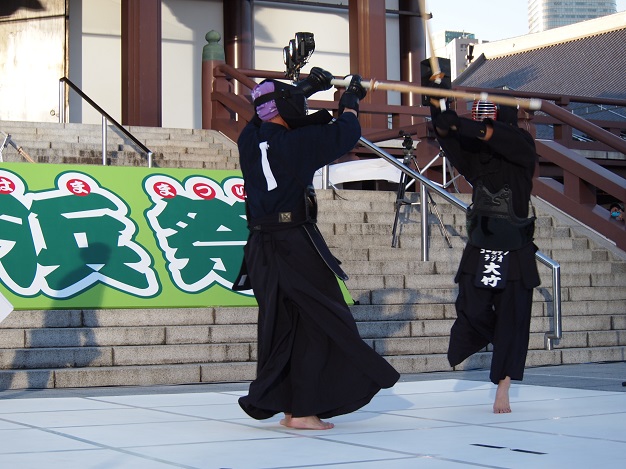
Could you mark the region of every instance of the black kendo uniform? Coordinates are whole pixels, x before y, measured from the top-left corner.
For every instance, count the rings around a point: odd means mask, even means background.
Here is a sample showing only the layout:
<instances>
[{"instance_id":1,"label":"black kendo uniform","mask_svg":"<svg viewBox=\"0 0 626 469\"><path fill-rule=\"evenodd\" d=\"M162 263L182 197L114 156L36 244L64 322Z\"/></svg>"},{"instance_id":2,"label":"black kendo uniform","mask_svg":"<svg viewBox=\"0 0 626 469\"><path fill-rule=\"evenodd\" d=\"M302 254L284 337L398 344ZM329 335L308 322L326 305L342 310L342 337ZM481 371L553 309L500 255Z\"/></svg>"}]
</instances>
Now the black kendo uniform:
<instances>
[{"instance_id":1,"label":"black kendo uniform","mask_svg":"<svg viewBox=\"0 0 626 469\"><path fill-rule=\"evenodd\" d=\"M320 255L319 250L332 257L315 224L316 206L312 184L315 171L350 151L360 138L360 125L354 113L347 112L340 115L334 123L312 124L290 130L278 124L255 119L244 128L238 140L238 145L247 198L248 222L251 233L244 250L249 278L259 306L258 327L258 362L256 379L251 383L248 395L239 399L240 407L254 419L266 419L280 412L291 413L293 417L317 416L327 418L355 411L368 403L380 389L392 387L400 377L395 369L361 339L352 315L345 301L336 276ZM315 248L312 237L322 244ZM335 263L339 275L345 275Z\"/></svg>"},{"instance_id":2,"label":"black kendo uniform","mask_svg":"<svg viewBox=\"0 0 626 469\"><path fill-rule=\"evenodd\" d=\"M489 379L495 384L508 376L515 380L522 380L528 347L533 289L540 284L535 258L537 248L533 242L534 217L528 218L532 179L537 159L532 135L517 126L517 108L500 106L497 120L486 119L482 122L493 127L493 134L488 141L478 140L475 130L479 123L469 119L452 116L448 110L442 114L436 107L431 107L435 126L456 124L458 131L451 130L445 137L437 133L437 138L443 150L454 166L473 186L472 203L467 217L468 239L455 279L459 286L459 294L456 301L457 318L451 330L448 357L451 366L455 366L490 343L494 345ZM473 130L464 132L464 126Z\"/></svg>"}]
</instances>

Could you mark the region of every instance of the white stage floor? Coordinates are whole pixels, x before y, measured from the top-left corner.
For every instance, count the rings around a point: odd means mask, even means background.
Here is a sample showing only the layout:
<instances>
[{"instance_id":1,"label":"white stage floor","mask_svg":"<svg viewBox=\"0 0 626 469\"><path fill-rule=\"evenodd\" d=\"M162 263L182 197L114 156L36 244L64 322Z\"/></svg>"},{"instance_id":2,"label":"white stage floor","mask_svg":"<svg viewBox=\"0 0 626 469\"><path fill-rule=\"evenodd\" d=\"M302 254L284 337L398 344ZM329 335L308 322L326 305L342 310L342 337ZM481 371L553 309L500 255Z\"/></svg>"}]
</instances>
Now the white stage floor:
<instances>
[{"instance_id":1,"label":"white stage floor","mask_svg":"<svg viewBox=\"0 0 626 469\"><path fill-rule=\"evenodd\" d=\"M511 387L512 414L492 414L495 386L490 383L469 380L444 379L425 381L400 382L393 389L381 391L363 410L330 420L337 426L330 431L295 431L279 426L279 416L266 421L253 421L240 410L237 400L245 388L212 392L183 392L138 394L107 392L65 397L26 397L0 392L0 467L13 469L190 468L256 469L267 468L370 468L374 469L484 467L493 468L557 468L626 467L626 393L517 384Z\"/></svg>"}]
</instances>

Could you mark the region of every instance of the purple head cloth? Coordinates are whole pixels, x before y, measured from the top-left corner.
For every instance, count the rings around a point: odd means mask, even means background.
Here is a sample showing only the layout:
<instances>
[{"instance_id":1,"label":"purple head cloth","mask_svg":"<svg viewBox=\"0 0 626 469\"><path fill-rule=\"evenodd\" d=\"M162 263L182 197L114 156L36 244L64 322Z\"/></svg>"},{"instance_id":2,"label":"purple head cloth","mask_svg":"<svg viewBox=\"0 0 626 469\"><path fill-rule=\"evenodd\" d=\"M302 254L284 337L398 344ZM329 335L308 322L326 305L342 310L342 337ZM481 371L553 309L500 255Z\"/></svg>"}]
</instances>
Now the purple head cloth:
<instances>
[{"instance_id":1,"label":"purple head cloth","mask_svg":"<svg viewBox=\"0 0 626 469\"><path fill-rule=\"evenodd\" d=\"M257 114L262 121L267 121L279 115L275 100L271 100L255 107ZM261 96L275 91L274 83L270 81L264 81L252 90L252 99L255 100Z\"/></svg>"}]
</instances>

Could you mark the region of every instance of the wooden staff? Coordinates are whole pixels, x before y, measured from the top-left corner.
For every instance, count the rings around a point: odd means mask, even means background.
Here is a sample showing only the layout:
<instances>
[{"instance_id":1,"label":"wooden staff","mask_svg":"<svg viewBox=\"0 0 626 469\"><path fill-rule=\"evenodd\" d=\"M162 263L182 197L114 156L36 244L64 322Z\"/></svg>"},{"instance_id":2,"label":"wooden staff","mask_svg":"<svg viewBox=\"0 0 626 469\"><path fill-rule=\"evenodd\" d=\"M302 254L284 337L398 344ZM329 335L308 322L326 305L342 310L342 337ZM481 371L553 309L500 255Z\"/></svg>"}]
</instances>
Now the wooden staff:
<instances>
[{"instance_id":1,"label":"wooden staff","mask_svg":"<svg viewBox=\"0 0 626 469\"><path fill-rule=\"evenodd\" d=\"M35 162L26 151L23 150L22 147L17 145L11 138L11 134L5 134L4 132L0 132L5 136L4 142L0 148L0 157L3 150L8 145L12 145L18 153L20 155L25 159L31 163L35 163Z\"/></svg>"},{"instance_id":2,"label":"wooden staff","mask_svg":"<svg viewBox=\"0 0 626 469\"><path fill-rule=\"evenodd\" d=\"M431 66L432 75L431 80L435 81L438 84L440 84L444 75L441 71L438 59L435 53L434 45L432 36L430 30L428 20L426 17L426 4L425 0L420 0L419 2L420 14L425 32L428 39L430 53L430 57L429 59Z\"/></svg>"},{"instance_id":3,"label":"wooden staff","mask_svg":"<svg viewBox=\"0 0 626 469\"><path fill-rule=\"evenodd\" d=\"M396 91L406 93L417 93L432 97L449 98L458 98L470 101L478 100L491 102L495 104L500 104L508 106L517 107L528 110L541 110L542 99L527 99L496 95L491 95L485 92L475 93L430 87L426 87L396 83L388 83L377 81L372 79L369 81L362 81L362 86L373 91L380 90ZM342 79L333 79L330 84L341 87L347 87L351 80Z\"/></svg>"},{"instance_id":4,"label":"wooden staff","mask_svg":"<svg viewBox=\"0 0 626 469\"><path fill-rule=\"evenodd\" d=\"M430 31L428 20L426 17L426 4L425 0L419 0L420 15L422 19L425 32L429 43L431 70L432 74L429 80L433 81L437 84L441 84L445 73L442 73L438 59L435 53L433 38ZM439 101L440 110L446 110L447 106L446 99L442 97Z\"/></svg>"}]
</instances>

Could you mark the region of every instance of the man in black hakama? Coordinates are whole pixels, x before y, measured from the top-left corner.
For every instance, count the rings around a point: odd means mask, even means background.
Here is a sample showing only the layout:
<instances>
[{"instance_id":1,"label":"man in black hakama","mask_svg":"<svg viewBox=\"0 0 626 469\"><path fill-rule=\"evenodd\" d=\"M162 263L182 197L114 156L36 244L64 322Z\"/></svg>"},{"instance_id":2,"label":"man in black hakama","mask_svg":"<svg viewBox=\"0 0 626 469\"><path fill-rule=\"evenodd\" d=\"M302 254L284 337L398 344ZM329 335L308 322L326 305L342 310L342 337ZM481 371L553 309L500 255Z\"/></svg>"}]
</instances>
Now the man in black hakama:
<instances>
[{"instance_id":1,"label":"man in black hakama","mask_svg":"<svg viewBox=\"0 0 626 469\"><path fill-rule=\"evenodd\" d=\"M517 109L484 101L475 101L471 119L461 118L452 110L441 111L438 102L431 98L431 109L435 131L441 147L454 166L473 185L472 204L467 215L468 240L455 279L460 289L456 302L457 318L452 326L448 354L450 365L454 367L489 344L493 345L490 380L498 385L493 409L495 413L511 413L509 399L510 380L522 380L528 348L533 290L540 282L535 259L537 248L533 242L534 217L529 217L529 206L533 175L537 159L533 137L517 125Z\"/></svg>"},{"instance_id":2,"label":"man in black hakama","mask_svg":"<svg viewBox=\"0 0 626 469\"><path fill-rule=\"evenodd\" d=\"M290 428L313 429L330 429L334 424L320 420L354 411L367 404L380 389L392 387L400 377L395 369L361 339L351 313L344 299L337 278L348 279L330 252L316 226L317 205L312 185L315 171L350 151L360 138L360 125L357 118L358 102L366 95L358 76L354 77L340 101L340 114L334 123L328 111L306 114L306 98L314 92L330 88L332 75L315 67L308 78L294 86L267 79L252 90L256 115L240 134L238 144L247 200L248 223L250 236L243 253L249 281L259 305L257 377L251 384L247 395L238 399L242 409L255 419L266 419L280 412L286 414L280 423Z\"/></svg>"}]
</instances>

